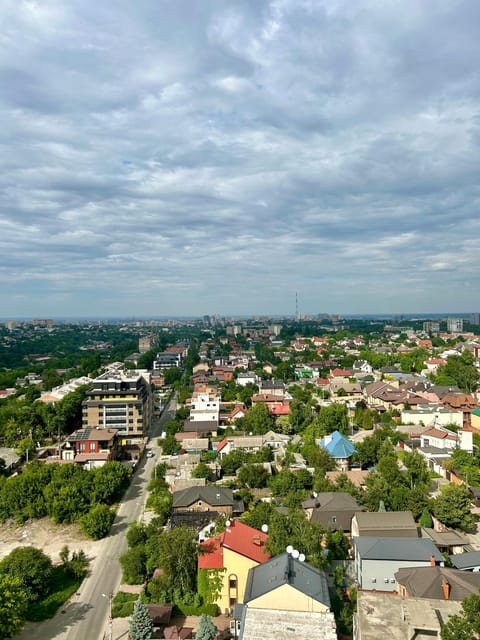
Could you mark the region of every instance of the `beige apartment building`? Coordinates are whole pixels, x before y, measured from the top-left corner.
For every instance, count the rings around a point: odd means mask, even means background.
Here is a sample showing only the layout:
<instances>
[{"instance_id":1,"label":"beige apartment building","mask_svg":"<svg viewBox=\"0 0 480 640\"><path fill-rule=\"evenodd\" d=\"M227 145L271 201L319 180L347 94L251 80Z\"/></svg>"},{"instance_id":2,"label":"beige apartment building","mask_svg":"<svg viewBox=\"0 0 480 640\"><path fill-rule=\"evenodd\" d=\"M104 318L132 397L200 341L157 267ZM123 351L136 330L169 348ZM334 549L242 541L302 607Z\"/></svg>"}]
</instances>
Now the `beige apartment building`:
<instances>
[{"instance_id":1,"label":"beige apartment building","mask_svg":"<svg viewBox=\"0 0 480 640\"><path fill-rule=\"evenodd\" d=\"M83 427L117 429L123 444L137 442L145 437L150 429L153 411L153 398L150 374L147 370L126 370L121 363L115 363L104 373L93 380L93 388L87 392L82 410L83 414Z\"/></svg>"}]
</instances>

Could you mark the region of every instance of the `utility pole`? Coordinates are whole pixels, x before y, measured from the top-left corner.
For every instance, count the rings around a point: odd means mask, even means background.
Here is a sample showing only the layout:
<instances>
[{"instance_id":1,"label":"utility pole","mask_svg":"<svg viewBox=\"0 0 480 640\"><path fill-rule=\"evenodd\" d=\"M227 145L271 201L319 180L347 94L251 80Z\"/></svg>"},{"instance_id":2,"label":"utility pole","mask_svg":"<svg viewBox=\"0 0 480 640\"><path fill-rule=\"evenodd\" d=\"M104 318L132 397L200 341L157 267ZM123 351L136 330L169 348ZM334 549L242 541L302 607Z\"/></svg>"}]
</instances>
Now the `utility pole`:
<instances>
[{"instance_id":1,"label":"utility pole","mask_svg":"<svg viewBox=\"0 0 480 640\"><path fill-rule=\"evenodd\" d=\"M108 595L103 593L101 595L109 600L109 609L108 630L108 640L113 640L113 623L112 608L113 594L111 591Z\"/></svg>"}]
</instances>

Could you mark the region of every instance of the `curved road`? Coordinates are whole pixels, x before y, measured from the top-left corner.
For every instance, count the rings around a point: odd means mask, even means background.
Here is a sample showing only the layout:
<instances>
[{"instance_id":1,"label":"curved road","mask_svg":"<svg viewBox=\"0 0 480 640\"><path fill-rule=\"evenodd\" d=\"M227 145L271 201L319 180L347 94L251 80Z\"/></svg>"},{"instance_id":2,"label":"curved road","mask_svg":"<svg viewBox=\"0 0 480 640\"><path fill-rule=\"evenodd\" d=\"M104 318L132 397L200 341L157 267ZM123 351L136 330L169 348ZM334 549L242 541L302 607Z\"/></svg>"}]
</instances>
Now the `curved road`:
<instances>
[{"instance_id":1,"label":"curved road","mask_svg":"<svg viewBox=\"0 0 480 640\"><path fill-rule=\"evenodd\" d=\"M109 536L102 541L96 557L92 564L88 575L77 592L59 613L52 618L41 623L27 623L20 635L16 636L16 640L85 640L108 638L109 594L116 593L120 583L121 571L118 559L127 548L126 533L129 523L142 519L146 497L146 489L155 465L157 456L150 458L144 457L137 467L130 486L120 505ZM163 423L174 416L176 404L176 396L174 395L159 418L153 424L150 436L152 440L161 434ZM159 450L152 441L152 448L157 455Z\"/></svg>"}]
</instances>

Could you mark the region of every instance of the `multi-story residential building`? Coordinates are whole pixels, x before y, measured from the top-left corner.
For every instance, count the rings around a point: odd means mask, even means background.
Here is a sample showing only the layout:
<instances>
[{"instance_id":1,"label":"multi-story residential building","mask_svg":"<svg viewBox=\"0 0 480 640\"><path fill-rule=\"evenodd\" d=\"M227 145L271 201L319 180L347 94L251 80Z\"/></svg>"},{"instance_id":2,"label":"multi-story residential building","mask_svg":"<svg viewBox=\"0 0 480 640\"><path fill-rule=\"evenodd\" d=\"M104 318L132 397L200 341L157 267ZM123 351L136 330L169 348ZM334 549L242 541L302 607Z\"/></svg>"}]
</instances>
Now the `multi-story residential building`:
<instances>
[{"instance_id":1,"label":"multi-story residential building","mask_svg":"<svg viewBox=\"0 0 480 640\"><path fill-rule=\"evenodd\" d=\"M460 318L451 317L447 318L447 331L450 333L461 333L463 330L463 319L461 318Z\"/></svg>"},{"instance_id":2,"label":"multi-story residential building","mask_svg":"<svg viewBox=\"0 0 480 640\"><path fill-rule=\"evenodd\" d=\"M440 330L440 322L436 321L427 321L423 323L423 331L426 333L438 333Z\"/></svg>"},{"instance_id":3,"label":"multi-story residential building","mask_svg":"<svg viewBox=\"0 0 480 640\"><path fill-rule=\"evenodd\" d=\"M141 354L145 353L155 348L158 344L158 335L154 333L150 333L146 335L139 337L139 345L138 349Z\"/></svg>"},{"instance_id":4,"label":"multi-story residential building","mask_svg":"<svg viewBox=\"0 0 480 640\"><path fill-rule=\"evenodd\" d=\"M470 319L470 323L474 325L480 325L480 313L474 312L476 313L472 313Z\"/></svg>"},{"instance_id":5,"label":"multi-story residential building","mask_svg":"<svg viewBox=\"0 0 480 640\"><path fill-rule=\"evenodd\" d=\"M118 429L119 434L126 443L144 438L147 434L150 428L153 409L153 397L149 372L142 370L125 370L122 365L117 363L100 376L93 380L93 388L87 392L83 405L83 427L113 428Z\"/></svg>"},{"instance_id":6,"label":"multi-story residential building","mask_svg":"<svg viewBox=\"0 0 480 640\"><path fill-rule=\"evenodd\" d=\"M220 397L217 393L199 392L194 392L191 400L190 411L190 421L194 422L209 421L215 421L217 425L219 421L220 405Z\"/></svg>"},{"instance_id":7,"label":"multi-story residential building","mask_svg":"<svg viewBox=\"0 0 480 640\"><path fill-rule=\"evenodd\" d=\"M163 353L158 353L153 363L153 368L155 372L161 370L175 367L180 368L182 364L182 358L181 353L177 352L161 352Z\"/></svg>"}]
</instances>

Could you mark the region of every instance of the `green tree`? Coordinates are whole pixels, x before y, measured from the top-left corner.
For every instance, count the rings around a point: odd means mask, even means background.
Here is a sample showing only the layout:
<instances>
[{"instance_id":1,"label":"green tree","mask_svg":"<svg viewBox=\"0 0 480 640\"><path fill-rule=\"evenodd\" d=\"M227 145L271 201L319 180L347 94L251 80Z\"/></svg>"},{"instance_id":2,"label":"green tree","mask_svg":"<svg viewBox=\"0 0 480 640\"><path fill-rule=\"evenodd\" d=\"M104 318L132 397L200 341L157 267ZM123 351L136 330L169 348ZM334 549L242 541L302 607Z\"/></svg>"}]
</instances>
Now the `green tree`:
<instances>
[{"instance_id":1,"label":"green tree","mask_svg":"<svg viewBox=\"0 0 480 640\"><path fill-rule=\"evenodd\" d=\"M200 619L198 629L195 636L196 640L216 640L218 633L218 628L214 625L212 620L210 616L206 615L202 615Z\"/></svg>"},{"instance_id":2,"label":"green tree","mask_svg":"<svg viewBox=\"0 0 480 640\"><path fill-rule=\"evenodd\" d=\"M305 429L312 421L312 409L311 405L295 399L290 403L290 428L295 433L302 433Z\"/></svg>"},{"instance_id":3,"label":"green tree","mask_svg":"<svg viewBox=\"0 0 480 640\"><path fill-rule=\"evenodd\" d=\"M251 488L262 488L267 486L269 475L267 470L260 464L248 464L241 467L238 472L237 478L240 485Z\"/></svg>"},{"instance_id":4,"label":"green tree","mask_svg":"<svg viewBox=\"0 0 480 640\"><path fill-rule=\"evenodd\" d=\"M161 446L163 455L172 455L178 453L180 450L180 446L173 435L168 435L163 439L159 439L158 442L159 446Z\"/></svg>"},{"instance_id":5,"label":"green tree","mask_svg":"<svg viewBox=\"0 0 480 640\"><path fill-rule=\"evenodd\" d=\"M427 528L432 528L433 526L433 522L428 508L425 508L422 512L421 517L420 515L419 523L422 527Z\"/></svg>"},{"instance_id":6,"label":"green tree","mask_svg":"<svg viewBox=\"0 0 480 640\"><path fill-rule=\"evenodd\" d=\"M274 418L271 416L265 403L258 403L249 409L244 419L243 423L246 430L256 435L263 435L272 429L274 424Z\"/></svg>"},{"instance_id":7,"label":"green tree","mask_svg":"<svg viewBox=\"0 0 480 640\"><path fill-rule=\"evenodd\" d=\"M222 457L220 464L222 471L224 475L235 475L238 469L247 461L248 457L247 452L242 449L235 449L228 454Z\"/></svg>"},{"instance_id":8,"label":"green tree","mask_svg":"<svg viewBox=\"0 0 480 640\"><path fill-rule=\"evenodd\" d=\"M146 527L143 523L133 522L132 524L131 522L127 531L127 541L129 548L133 548L139 546L143 546L146 542L148 538L148 532Z\"/></svg>"},{"instance_id":9,"label":"green tree","mask_svg":"<svg viewBox=\"0 0 480 640\"><path fill-rule=\"evenodd\" d=\"M146 555L144 547L139 546L128 550L120 556L119 561L122 568L123 578L126 584L140 584L144 581L146 573Z\"/></svg>"},{"instance_id":10,"label":"green tree","mask_svg":"<svg viewBox=\"0 0 480 640\"><path fill-rule=\"evenodd\" d=\"M165 384L168 385L172 385L176 382L181 380L182 376L182 375L181 371L177 368L175 367L171 367L173 368L166 369L164 373L165 377Z\"/></svg>"},{"instance_id":11,"label":"green tree","mask_svg":"<svg viewBox=\"0 0 480 640\"><path fill-rule=\"evenodd\" d=\"M437 373L435 380L436 384L443 384L446 380L450 380L466 392L470 392L476 389L479 381L480 375L474 364L473 354L469 351L465 351L459 356L451 356L447 358L447 363L439 367Z\"/></svg>"},{"instance_id":12,"label":"green tree","mask_svg":"<svg viewBox=\"0 0 480 640\"><path fill-rule=\"evenodd\" d=\"M321 569L325 568L328 563L327 558L320 545L320 541L323 533L321 527L309 521L302 509L290 510L288 514L282 514L275 511L271 516L269 522L269 535L266 545L266 549L274 556L284 553L287 546L291 545L298 550L306 555L307 561L314 566Z\"/></svg>"},{"instance_id":13,"label":"green tree","mask_svg":"<svg viewBox=\"0 0 480 640\"><path fill-rule=\"evenodd\" d=\"M109 505L121 499L124 492L129 485L131 477L131 470L120 462L116 461L108 461L101 467L90 472L92 475L92 481L91 498L93 502L101 503Z\"/></svg>"},{"instance_id":14,"label":"green tree","mask_svg":"<svg viewBox=\"0 0 480 640\"><path fill-rule=\"evenodd\" d=\"M158 567L163 568L163 574L160 580L170 601L181 601L187 596L196 592L196 582L198 547L196 532L188 527L180 526L173 529L167 530L149 538L146 547L148 556L147 567L148 571L152 571Z\"/></svg>"},{"instance_id":15,"label":"green tree","mask_svg":"<svg viewBox=\"0 0 480 640\"><path fill-rule=\"evenodd\" d=\"M442 640L480 640L480 596L476 594L475 593L463 600L461 613L451 616L441 629L441 636Z\"/></svg>"},{"instance_id":16,"label":"green tree","mask_svg":"<svg viewBox=\"0 0 480 640\"><path fill-rule=\"evenodd\" d=\"M404 464L407 469L406 479L407 483L411 488L415 488L421 486L429 487L430 483L430 475L426 461L424 457L416 451L406 452L403 459Z\"/></svg>"},{"instance_id":17,"label":"green tree","mask_svg":"<svg viewBox=\"0 0 480 640\"><path fill-rule=\"evenodd\" d=\"M89 512L82 517L80 521L80 526L83 532L94 540L98 540L107 536L115 518L115 512L106 505L100 504L95 504Z\"/></svg>"},{"instance_id":18,"label":"green tree","mask_svg":"<svg viewBox=\"0 0 480 640\"><path fill-rule=\"evenodd\" d=\"M27 597L30 602L37 600L48 592L50 585L52 575L53 567L51 560L39 549L29 546L16 548L0 562L0 576L9 576L19 580L24 588Z\"/></svg>"},{"instance_id":19,"label":"green tree","mask_svg":"<svg viewBox=\"0 0 480 640\"><path fill-rule=\"evenodd\" d=\"M466 487L459 485L450 484L442 488L441 494L432 501L433 513L439 520L447 526L458 529L469 531L474 528L474 521L471 512L470 495Z\"/></svg>"},{"instance_id":20,"label":"green tree","mask_svg":"<svg viewBox=\"0 0 480 640\"><path fill-rule=\"evenodd\" d=\"M129 633L131 640L150 640L153 636L153 622L147 607L139 597L134 606L133 613L130 620Z\"/></svg>"},{"instance_id":21,"label":"green tree","mask_svg":"<svg viewBox=\"0 0 480 640\"><path fill-rule=\"evenodd\" d=\"M204 478L208 482L213 482L214 478L214 474L211 468L204 462L200 462L193 470L191 474L193 478Z\"/></svg>"},{"instance_id":22,"label":"green tree","mask_svg":"<svg viewBox=\"0 0 480 640\"><path fill-rule=\"evenodd\" d=\"M7 574L0 575L0 638L10 638L19 632L24 623L26 613L29 599L28 594L21 580L17 577Z\"/></svg>"}]
</instances>

